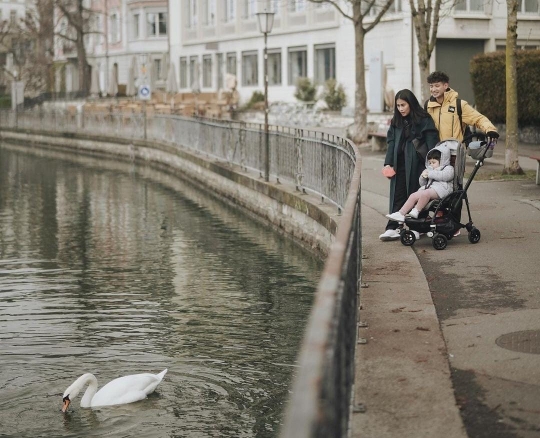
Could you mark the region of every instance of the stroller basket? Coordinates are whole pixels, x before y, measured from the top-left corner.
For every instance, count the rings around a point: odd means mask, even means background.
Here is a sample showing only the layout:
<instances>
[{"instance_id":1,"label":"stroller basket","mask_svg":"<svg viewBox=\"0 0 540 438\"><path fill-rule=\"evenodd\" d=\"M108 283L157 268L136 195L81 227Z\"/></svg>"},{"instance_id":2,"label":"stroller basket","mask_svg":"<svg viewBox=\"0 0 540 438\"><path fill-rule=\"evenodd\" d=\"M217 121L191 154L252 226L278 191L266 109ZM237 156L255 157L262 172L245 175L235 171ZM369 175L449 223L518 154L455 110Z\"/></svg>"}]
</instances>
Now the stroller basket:
<instances>
[{"instance_id":1,"label":"stroller basket","mask_svg":"<svg viewBox=\"0 0 540 438\"><path fill-rule=\"evenodd\" d=\"M490 143L483 141L475 141L470 143L468 149L468 153L470 157L476 160L482 158L482 157L487 158L491 158L493 155L493 148ZM485 156L484 154L485 151Z\"/></svg>"}]
</instances>

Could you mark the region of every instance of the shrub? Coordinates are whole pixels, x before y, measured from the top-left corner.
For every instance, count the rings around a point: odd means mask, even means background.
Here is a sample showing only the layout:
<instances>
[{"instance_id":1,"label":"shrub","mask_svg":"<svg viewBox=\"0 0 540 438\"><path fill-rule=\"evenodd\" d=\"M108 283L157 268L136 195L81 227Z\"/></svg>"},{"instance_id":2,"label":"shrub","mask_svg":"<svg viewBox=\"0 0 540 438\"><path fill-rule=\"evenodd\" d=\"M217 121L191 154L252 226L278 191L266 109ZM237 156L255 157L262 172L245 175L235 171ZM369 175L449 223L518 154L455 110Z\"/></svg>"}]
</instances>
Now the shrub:
<instances>
[{"instance_id":1,"label":"shrub","mask_svg":"<svg viewBox=\"0 0 540 438\"><path fill-rule=\"evenodd\" d=\"M296 87L296 91L294 97L301 101L306 102L314 102L316 99L317 88L316 87L309 78L305 77L301 77L297 79Z\"/></svg>"},{"instance_id":2,"label":"shrub","mask_svg":"<svg viewBox=\"0 0 540 438\"><path fill-rule=\"evenodd\" d=\"M344 90L344 87L335 80L336 79L331 78L325 82L322 96L327 105L330 110L336 111L340 111L347 103L347 97Z\"/></svg>"},{"instance_id":3,"label":"shrub","mask_svg":"<svg viewBox=\"0 0 540 438\"><path fill-rule=\"evenodd\" d=\"M264 102L265 98L264 93L260 92L262 91L254 91L250 99L247 103L245 107L248 109L253 108L259 102Z\"/></svg>"},{"instance_id":4,"label":"shrub","mask_svg":"<svg viewBox=\"0 0 540 438\"><path fill-rule=\"evenodd\" d=\"M2 95L4 96L0 96L0 108L3 109L11 109L11 96L9 95Z\"/></svg>"},{"instance_id":5,"label":"shrub","mask_svg":"<svg viewBox=\"0 0 540 438\"><path fill-rule=\"evenodd\" d=\"M470 69L477 109L494 123L505 123L506 113L506 98L505 51L501 51L477 55L472 59ZM520 50L516 53L518 100L519 104L518 111L518 120L520 126L536 125L540 124L540 82L537 77L540 66L540 50Z\"/></svg>"}]
</instances>

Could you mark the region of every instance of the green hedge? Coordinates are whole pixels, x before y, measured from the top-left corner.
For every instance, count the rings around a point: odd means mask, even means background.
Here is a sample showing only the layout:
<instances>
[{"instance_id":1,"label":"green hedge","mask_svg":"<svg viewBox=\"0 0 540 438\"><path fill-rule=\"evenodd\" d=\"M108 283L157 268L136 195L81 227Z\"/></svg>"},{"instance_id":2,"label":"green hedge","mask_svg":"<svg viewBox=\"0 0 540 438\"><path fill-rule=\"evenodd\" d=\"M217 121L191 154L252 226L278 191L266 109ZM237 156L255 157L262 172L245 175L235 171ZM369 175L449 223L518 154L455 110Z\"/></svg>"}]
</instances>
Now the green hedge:
<instances>
[{"instance_id":1,"label":"green hedge","mask_svg":"<svg viewBox=\"0 0 540 438\"><path fill-rule=\"evenodd\" d=\"M506 92L505 51L498 51L475 56L471 61L471 76L477 109L495 123L506 123ZM540 81L537 74L540 70L540 50L518 50L516 60L517 64L518 112L519 126L525 126L536 125L540 124Z\"/></svg>"},{"instance_id":2,"label":"green hedge","mask_svg":"<svg viewBox=\"0 0 540 438\"><path fill-rule=\"evenodd\" d=\"M11 96L9 95L2 95L4 96L0 96L0 109L10 109L11 107Z\"/></svg>"}]
</instances>

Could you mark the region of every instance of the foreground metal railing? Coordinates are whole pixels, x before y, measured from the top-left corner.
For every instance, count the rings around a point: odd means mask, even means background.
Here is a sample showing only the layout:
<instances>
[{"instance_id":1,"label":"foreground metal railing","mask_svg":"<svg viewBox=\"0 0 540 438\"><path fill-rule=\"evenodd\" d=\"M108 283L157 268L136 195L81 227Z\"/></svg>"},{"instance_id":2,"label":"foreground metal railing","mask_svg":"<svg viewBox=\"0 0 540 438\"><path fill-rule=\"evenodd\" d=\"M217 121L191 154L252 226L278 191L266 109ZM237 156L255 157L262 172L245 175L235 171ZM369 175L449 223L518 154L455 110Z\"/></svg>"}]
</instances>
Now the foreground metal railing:
<instances>
[{"instance_id":1,"label":"foreground metal railing","mask_svg":"<svg viewBox=\"0 0 540 438\"><path fill-rule=\"evenodd\" d=\"M358 302L358 287L361 276L360 169L360 157L354 145L344 138L319 132L273 126L270 130L270 174L272 178L293 181L298 190L315 192L342 211L337 234L329 254L318 288L299 357L299 368L294 380L281 436L285 438L320 437L343 437L347 436L351 395L354 378L354 357ZM262 125L161 115L147 118L144 114L126 113L34 110L23 112L0 112L0 129L12 129L62 134L69 133L100 137L155 141L181 147L249 169L257 170L262 176L264 169L263 145L264 133Z\"/></svg>"}]
</instances>

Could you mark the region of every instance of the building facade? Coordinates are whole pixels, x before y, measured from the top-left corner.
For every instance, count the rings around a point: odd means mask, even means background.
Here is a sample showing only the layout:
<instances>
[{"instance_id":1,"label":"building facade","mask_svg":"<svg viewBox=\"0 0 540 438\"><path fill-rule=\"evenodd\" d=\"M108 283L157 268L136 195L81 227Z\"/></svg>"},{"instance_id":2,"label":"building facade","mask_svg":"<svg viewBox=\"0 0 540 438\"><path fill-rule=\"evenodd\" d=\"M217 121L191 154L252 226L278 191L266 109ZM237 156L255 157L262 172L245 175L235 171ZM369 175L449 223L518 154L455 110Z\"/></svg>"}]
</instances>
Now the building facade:
<instances>
[{"instance_id":1,"label":"building facade","mask_svg":"<svg viewBox=\"0 0 540 438\"><path fill-rule=\"evenodd\" d=\"M294 101L295 84L299 77L308 77L321 86L328 78L334 78L345 87L350 111L354 105L355 83L355 44L353 24L332 5L299 0L90 0L89 5L96 13L95 26L99 34L89 35L87 42L89 61L100 73L101 90L107 90L109 78L116 76L119 84L126 83L133 56L148 56L153 66L155 88L164 88L168 60L174 65L180 91L216 91L226 86L225 78L228 73L237 77L237 87L242 101L248 101L255 91L262 91L264 86L263 34L259 31L256 14L263 10L275 12L274 25L268 37L269 101ZM431 69L441 69L449 72L452 86L459 90L462 97L474 103L469 74L469 61L476 54L504 48L506 43L506 4L492 0L461 0L442 12L436 46L431 61ZM418 48L408 1L396 0L391 8L365 38L366 88L369 103L376 102L385 89L395 92L408 87L420 96L421 82L417 59ZM539 0L521 0L519 13L518 44L522 49L540 48L540 21ZM341 5L346 12L349 3L344 0ZM369 24L371 17L365 17L365 23ZM169 55L166 63L163 54Z\"/></svg>"}]
</instances>

